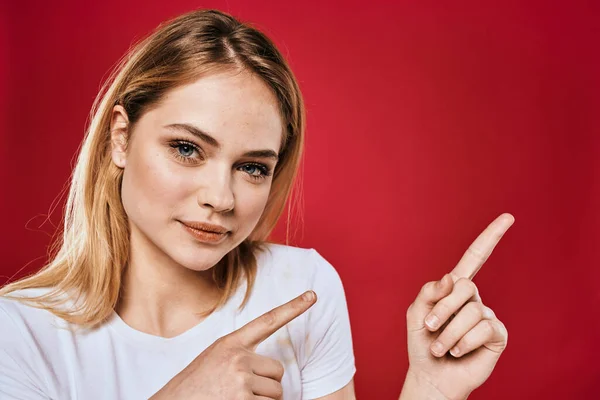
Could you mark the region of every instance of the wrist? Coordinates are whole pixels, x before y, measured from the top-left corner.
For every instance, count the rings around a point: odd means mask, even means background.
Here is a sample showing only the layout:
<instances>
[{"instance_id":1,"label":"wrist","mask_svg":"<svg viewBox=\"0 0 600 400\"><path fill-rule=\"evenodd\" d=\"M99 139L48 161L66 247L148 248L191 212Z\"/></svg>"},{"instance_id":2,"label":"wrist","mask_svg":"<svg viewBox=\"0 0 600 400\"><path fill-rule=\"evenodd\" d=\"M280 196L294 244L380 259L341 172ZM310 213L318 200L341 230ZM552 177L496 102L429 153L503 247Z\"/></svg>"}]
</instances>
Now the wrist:
<instances>
[{"instance_id":1,"label":"wrist","mask_svg":"<svg viewBox=\"0 0 600 400\"><path fill-rule=\"evenodd\" d=\"M427 374L422 372L413 370L409 367L399 400L452 400L441 392L435 385Z\"/></svg>"}]
</instances>

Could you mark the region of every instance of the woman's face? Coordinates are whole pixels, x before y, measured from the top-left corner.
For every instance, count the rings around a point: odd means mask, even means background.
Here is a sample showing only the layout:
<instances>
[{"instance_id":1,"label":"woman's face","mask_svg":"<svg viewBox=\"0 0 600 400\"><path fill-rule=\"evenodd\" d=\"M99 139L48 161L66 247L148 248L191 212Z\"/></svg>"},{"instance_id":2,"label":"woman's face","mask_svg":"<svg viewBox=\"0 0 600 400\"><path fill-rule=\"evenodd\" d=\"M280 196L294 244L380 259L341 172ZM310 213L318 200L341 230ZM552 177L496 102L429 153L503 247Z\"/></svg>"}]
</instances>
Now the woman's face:
<instances>
[{"instance_id":1,"label":"woman's face","mask_svg":"<svg viewBox=\"0 0 600 400\"><path fill-rule=\"evenodd\" d=\"M121 193L123 206L130 221L132 252L149 251L160 258L165 255L180 265L193 270L202 271L211 268L225 255L249 236L263 213L269 194L283 129L276 97L259 77L246 73L223 72L204 76L195 82L169 91L159 104L144 114L129 134L130 138L125 152L123 131L127 121L122 107L116 105L111 126L113 145L112 158L116 165L124 169ZM202 224L218 225L227 231L223 234L209 233L216 228Z\"/></svg>"}]
</instances>

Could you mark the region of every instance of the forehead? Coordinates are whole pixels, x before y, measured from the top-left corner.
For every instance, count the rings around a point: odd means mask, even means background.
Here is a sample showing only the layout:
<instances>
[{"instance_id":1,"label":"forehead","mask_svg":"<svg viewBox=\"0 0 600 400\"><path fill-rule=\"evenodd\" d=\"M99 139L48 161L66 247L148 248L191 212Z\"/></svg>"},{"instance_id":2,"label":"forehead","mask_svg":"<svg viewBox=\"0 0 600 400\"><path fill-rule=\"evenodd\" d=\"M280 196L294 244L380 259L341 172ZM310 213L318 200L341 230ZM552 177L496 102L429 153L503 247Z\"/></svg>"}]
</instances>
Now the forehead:
<instances>
[{"instance_id":1,"label":"forehead","mask_svg":"<svg viewBox=\"0 0 600 400\"><path fill-rule=\"evenodd\" d=\"M228 72L211 73L191 83L176 88L166 93L159 105L152 112L157 124L166 125L174 123L190 123L209 133L225 146L229 144L243 144L247 147L270 147L277 151L282 140L283 127L278 100L270 88L256 75L246 72Z\"/></svg>"}]
</instances>

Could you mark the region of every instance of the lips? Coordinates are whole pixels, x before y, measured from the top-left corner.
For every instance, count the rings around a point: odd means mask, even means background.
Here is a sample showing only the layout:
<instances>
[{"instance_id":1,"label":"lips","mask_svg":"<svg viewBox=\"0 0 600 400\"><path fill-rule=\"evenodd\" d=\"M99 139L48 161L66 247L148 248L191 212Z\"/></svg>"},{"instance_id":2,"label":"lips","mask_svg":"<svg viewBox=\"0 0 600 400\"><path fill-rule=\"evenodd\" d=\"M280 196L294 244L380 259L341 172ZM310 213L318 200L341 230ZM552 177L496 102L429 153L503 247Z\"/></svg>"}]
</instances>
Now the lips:
<instances>
[{"instance_id":1,"label":"lips","mask_svg":"<svg viewBox=\"0 0 600 400\"><path fill-rule=\"evenodd\" d=\"M221 226L202 222L198 222L180 221L185 229L197 240L201 242L208 243L217 243L222 241L228 235L229 231L225 228Z\"/></svg>"},{"instance_id":2,"label":"lips","mask_svg":"<svg viewBox=\"0 0 600 400\"><path fill-rule=\"evenodd\" d=\"M213 233L222 234L229 232L227 231L229 230L222 226L208 223L204 222L190 221L181 221L181 223L192 229Z\"/></svg>"}]
</instances>

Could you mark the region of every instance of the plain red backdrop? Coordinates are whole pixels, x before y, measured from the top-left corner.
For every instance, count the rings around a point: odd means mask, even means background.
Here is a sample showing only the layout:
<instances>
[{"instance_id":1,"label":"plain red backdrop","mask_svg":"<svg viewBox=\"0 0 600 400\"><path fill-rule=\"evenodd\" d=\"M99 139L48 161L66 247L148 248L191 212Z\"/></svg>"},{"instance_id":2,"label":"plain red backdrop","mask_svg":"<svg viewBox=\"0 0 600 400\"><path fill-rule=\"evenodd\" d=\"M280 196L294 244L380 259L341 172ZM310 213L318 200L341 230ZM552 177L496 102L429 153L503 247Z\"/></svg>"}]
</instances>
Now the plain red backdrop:
<instances>
[{"instance_id":1,"label":"plain red backdrop","mask_svg":"<svg viewBox=\"0 0 600 400\"><path fill-rule=\"evenodd\" d=\"M2 283L8 276L20 276L42 265L53 224L41 225L51 205L69 178L73 157L82 138L91 104L107 72L130 45L166 19L198 7L219 8L253 23L272 37L288 58L306 97L308 123L304 175L304 219L292 227L299 230L292 245L317 248L338 270L345 284L353 331L357 368L356 382L358 399L393 399L398 397L407 367L405 312L424 282L438 279L452 268L475 237L501 212L511 212L517 220L475 279L485 303L493 308L509 329L509 345L488 382L472 394L471 399L599 399L600 235L600 131L599 127L600 11L597 2L466 1L460 2L355 2L133 1L17 1L0 4L0 46L4 47L0 69L0 156ZM59 224L63 197L50 221ZM280 224L275 236L282 240L285 226Z\"/></svg>"}]
</instances>

